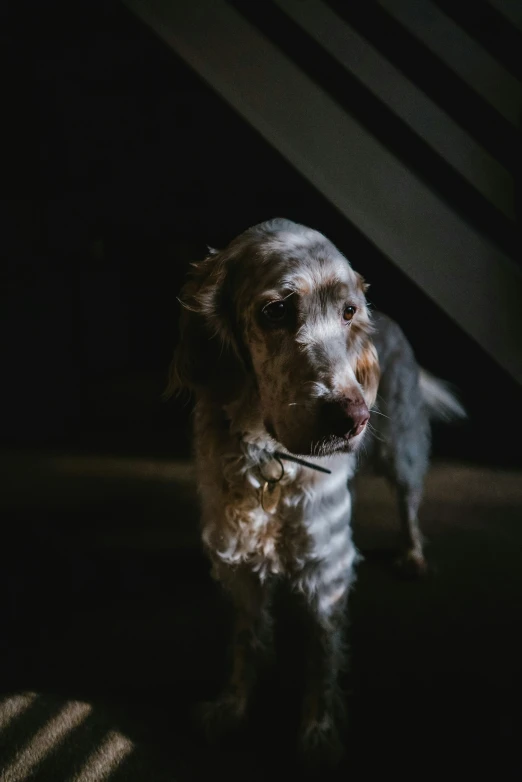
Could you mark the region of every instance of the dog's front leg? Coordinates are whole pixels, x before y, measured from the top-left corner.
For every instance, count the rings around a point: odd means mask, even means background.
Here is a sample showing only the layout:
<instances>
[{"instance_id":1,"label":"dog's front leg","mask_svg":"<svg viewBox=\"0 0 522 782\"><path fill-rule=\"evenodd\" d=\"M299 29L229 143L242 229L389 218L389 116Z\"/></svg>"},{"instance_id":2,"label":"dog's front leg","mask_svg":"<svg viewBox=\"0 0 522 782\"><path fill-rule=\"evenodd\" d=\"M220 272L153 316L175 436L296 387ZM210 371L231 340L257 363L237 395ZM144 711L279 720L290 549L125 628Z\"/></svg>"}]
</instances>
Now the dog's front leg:
<instances>
[{"instance_id":1,"label":"dog's front leg","mask_svg":"<svg viewBox=\"0 0 522 782\"><path fill-rule=\"evenodd\" d=\"M272 621L270 609L272 586L271 581L262 581L258 575L245 567L234 568L224 565L217 568L216 574L233 601L235 613L230 675L224 691L218 699L206 707L205 712L206 727L210 735L221 734L237 727L245 718L260 664L270 647L272 640Z\"/></svg>"},{"instance_id":2,"label":"dog's front leg","mask_svg":"<svg viewBox=\"0 0 522 782\"><path fill-rule=\"evenodd\" d=\"M307 601L308 633L307 664L307 679L305 693L301 739L304 752L319 759L336 762L342 753L342 746L339 734L339 728L344 712L342 699L339 687L339 673L348 660L344 636L346 621L346 609L349 590L353 580L353 562L355 558L355 550L350 542L352 550L344 553L341 559L322 563L316 569L314 592Z\"/></svg>"},{"instance_id":3,"label":"dog's front leg","mask_svg":"<svg viewBox=\"0 0 522 782\"><path fill-rule=\"evenodd\" d=\"M314 611L310 617L307 669L307 679L305 692L301 738L302 748L306 755L336 760L340 754L341 748L338 727L342 711L342 702L339 691L338 681L339 673L344 661L344 648L343 637L345 600L342 600L337 610L332 612L327 616Z\"/></svg>"}]
</instances>

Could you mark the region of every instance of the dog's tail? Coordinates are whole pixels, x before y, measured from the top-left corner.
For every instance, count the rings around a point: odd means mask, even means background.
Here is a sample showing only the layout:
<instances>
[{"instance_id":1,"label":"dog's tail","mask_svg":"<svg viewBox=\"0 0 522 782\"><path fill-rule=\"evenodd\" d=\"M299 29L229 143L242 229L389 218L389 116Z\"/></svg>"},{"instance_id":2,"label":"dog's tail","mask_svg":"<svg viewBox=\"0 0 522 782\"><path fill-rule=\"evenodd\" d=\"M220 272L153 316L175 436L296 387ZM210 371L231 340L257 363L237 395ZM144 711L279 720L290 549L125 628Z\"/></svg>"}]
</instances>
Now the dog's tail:
<instances>
[{"instance_id":1,"label":"dog's tail","mask_svg":"<svg viewBox=\"0 0 522 782\"><path fill-rule=\"evenodd\" d=\"M420 371L419 382L422 396L428 409L429 415L434 419L449 422L467 418L467 413L448 383L440 379L435 377L422 368Z\"/></svg>"}]
</instances>

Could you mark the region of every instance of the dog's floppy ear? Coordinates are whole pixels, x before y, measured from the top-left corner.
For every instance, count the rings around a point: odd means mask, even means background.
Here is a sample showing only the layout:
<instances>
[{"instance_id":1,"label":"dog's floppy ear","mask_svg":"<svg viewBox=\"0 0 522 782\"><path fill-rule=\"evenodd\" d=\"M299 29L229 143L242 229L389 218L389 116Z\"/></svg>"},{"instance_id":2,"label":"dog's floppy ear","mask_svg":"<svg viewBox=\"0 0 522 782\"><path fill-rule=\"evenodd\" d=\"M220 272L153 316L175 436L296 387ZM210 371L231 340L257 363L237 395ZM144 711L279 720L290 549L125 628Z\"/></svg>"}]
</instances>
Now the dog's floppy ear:
<instances>
[{"instance_id":1,"label":"dog's floppy ear","mask_svg":"<svg viewBox=\"0 0 522 782\"><path fill-rule=\"evenodd\" d=\"M369 409L374 405L377 395L380 377L380 368L377 351L370 337L365 340L365 341L357 359L355 371L356 378L362 389L364 398Z\"/></svg>"},{"instance_id":2,"label":"dog's floppy ear","mask_svg":"<svg viewBox=\"0 0 522 782\"><path fill-rule=\"evenodd\" d=\"M179 341L170 368L165 398L183 389L194 391L210 390L215 397L223 402L231 399L241 386L245 376L245 369L237 336L233 298L229 289L226 258L223 254L214 251L201 262L193 265L193 270L179 297L181 308Z\"/></svg>"},{"instance_id":3,"label":"dog's floppy ear","mask_svg":"<svg viewBox=\"0 0 522 782\"><path fill-rule=\"evenodd\" d=\"M355 272L357 279L359 285L363 293L366 294L366 293L370 287L370 284L366 282L364 278L360 273L356 272Z\"/></svg>"},{"instance_id":4,"label":"dog's floppy ear","mask_svg":"<svg viewBox=\"0 0 522 782\"><path fill-rule=\"evenodd\" d=\"M380 368L377 351L371 338L374 329L367 305L361 312L358 323L354 325L355 338L357 346L357 356L355 368L355 373L357 380L361 387L366 404L370 408L375 404L380 378ZM361 291L364 296L370 286L360 274L356 272L357 282Z\"/></svg>"}]
</instances>

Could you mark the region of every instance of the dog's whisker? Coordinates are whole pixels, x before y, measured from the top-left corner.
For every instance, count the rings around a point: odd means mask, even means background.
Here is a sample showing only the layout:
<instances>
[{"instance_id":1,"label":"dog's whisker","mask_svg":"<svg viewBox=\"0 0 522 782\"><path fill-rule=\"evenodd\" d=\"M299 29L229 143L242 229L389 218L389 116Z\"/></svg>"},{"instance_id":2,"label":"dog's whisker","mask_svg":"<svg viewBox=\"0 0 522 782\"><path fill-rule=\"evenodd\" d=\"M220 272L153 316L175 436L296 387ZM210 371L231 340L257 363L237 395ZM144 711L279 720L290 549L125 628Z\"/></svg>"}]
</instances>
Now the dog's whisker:
<instances>
[{"instance_id":1,"label":"dog's whisker","mask_svg":"<svg viewBox=\"0 0 522 782\"><path fill-rule=\"evenodd\" d=\"M390 417L379 411L375 409L373 409L369 412L372 414L376 414L386 418L386 419L391 420Z\"/></svg>"},{"instance_id":2,"label":"dog's whisker","mask_svg":"<svg viewBox=\"0 0 522 782\"><path fill-rule=\"evenodd\" d=\"M385 442L385 439L379 435L378 431L369 423L367 425L367 429L368 429L371 435L381 442ZM362 444L364 445L364 440Z\"/></svg>"}]
</instances>

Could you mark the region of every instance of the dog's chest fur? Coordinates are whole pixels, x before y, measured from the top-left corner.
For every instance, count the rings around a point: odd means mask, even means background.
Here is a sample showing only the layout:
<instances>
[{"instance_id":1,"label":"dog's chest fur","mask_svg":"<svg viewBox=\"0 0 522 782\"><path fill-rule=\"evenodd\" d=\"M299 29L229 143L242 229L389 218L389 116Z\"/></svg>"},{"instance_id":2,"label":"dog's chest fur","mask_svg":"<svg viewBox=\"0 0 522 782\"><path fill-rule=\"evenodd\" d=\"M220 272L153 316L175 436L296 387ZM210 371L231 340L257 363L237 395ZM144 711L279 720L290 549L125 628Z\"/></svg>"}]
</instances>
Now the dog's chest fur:
<instances>
[{"instance_id":1,"label":"dog's chest fur","mask_svg":"<svg viewBox=\"0 0 522 782\"><path fill-rule=\"evenodd\" d=\"M195 410L195 443L199 485L202 499L203 539L214 563L248 567L264 578L273 574L286 575L299 584L310 581L313 571L326 568L343 570L350 569L355 557L350 528L351 503L347 483L354 470L354 458L344 454L321 459L321 464L332 471L330 476L285 460L283 477L275 485L272 502L261 503L265 479L277 479L281 474L281 464L268 456L270 445L262 426L254 424L253 420L246 422L248 433L230 426L219 409L201 400Z\"/></svg>"}]
</instances>

